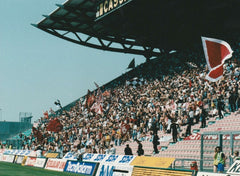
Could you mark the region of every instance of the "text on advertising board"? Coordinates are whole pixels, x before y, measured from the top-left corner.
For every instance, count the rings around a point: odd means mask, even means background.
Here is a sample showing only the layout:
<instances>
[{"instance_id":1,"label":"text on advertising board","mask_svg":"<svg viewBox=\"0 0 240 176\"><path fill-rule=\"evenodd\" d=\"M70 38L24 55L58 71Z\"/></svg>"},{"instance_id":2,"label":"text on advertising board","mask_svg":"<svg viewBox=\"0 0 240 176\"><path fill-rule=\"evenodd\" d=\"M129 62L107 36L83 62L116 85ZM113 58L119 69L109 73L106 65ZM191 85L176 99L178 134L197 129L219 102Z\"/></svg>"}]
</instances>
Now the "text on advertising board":
<instances>
[{"instance_id":1,"label":"text on advertising board","mask_svg":"<svg viewBox=\"0 0 240 176\"><path fill-rule=\"evenodd\" d=\"M88 175L93 175L94 169L95 171L96 163L81 162L73 161L68 161L66 164L64 171L74 173Z\"/></svg>"},{"instance_id":2,"label":"text on advertising board","mask_svg":"<svg viewBox=\"0 0 240 176\"><path fill-rule=\"evenodd\" d=\"M100 167L100 171L99 176L112 176L113 175L113 171L115 168L115 166L111 165L101 165Z\"/></svg>"},{"instance_id":3,"label":"text on advertising board","mask_svg":"<svg viewBox=\"0 0 240 176\"><path fill-rule=\"evenodd\" d=\"M101 176L131 176L132 174L133 166L131 166L119 165L115 163L116 164L100 164L98 171L96 175Z\"/></svg>"},{"instance_id":4,"label":"text on advertising board","mask_svg":"<svg viewBox=\"0 0 240 176\"><path fill-rule=\"evenodd\" d=\"M130 0L106 0L104 1L98 5L97 9L96 18L98 18L104 15L105 14L110 13L108 12L115 10L113 9L117 9L120 6L128 2Z\"/></svg>"},{"instance_id":5,"label":"text on advertising board","mask_svg":"<svg viewBox=\"0 0 240 176\"><path fill-rule=\"evenodd\" d=\"M65 165L67 161L67 160L62 159L50 158L49 158L45 167L45 169L60 171L63 171L65 167Z\"/></svg>"},{"instance_id":6,"label":"text on advertising board","mask_svg":"<svg viewBox=\"0 0 240 176\"><path fill-rule=\"evenodd\" d=\"M240 175L240 161L238 160L234 162L228 170L227 173L230 174L236 174Z\"/></svg>"}]
</instances>

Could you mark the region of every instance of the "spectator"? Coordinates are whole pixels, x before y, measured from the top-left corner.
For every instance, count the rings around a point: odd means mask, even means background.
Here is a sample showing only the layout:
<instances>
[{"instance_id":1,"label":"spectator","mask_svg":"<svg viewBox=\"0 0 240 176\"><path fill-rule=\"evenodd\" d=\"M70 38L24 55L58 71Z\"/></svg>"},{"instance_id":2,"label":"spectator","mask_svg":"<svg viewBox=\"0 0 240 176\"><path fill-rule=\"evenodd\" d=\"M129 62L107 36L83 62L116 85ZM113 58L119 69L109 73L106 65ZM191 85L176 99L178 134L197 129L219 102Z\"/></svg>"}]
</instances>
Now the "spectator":
<instances>
[{"instance_id":1,"label":"spectator","mask_svg":"<svg viewBox=\"0 0 240 176\"><path fill-rule=\"evenodd\" d=\"M79 145L91 152L95 149L100 153L104 153L104 150L113 140L115 145L121 145L132 138L133 142L136 139L148 140L149 131L157 132L160 128L161 133L166 133L167 129L171 128L172 119L178 119L179 127L187 125L186 135L191 135L191 127L194 117L198 123L199 108L195 105L201 102L208 110L213 110L208 114L213 113L218 110L216 95L222 96L222 101L227 101L230 91L236 92L238 89L239 75L237 71L238 65L227 64L229 68L223 79L215 83L211 83L203 79L205 74L204 65L199 62L203 61L201 57L197 56L195 60L199 63L197 68L191 69L183 62L176 64L170 60L175 60L175 58L159 60L154 60L143 64L133 70L133 72L122 75L119 79L113 81L105 87L107 94L102 97L102 111L104 112L99 114L92 110L86 95L85 100L80 100L67 111L63 110L52 117L40 119L36 128L43 136L42 141L35 138L36 146L40 144L45 151L49 149L49 144L54 143L53 147L55 151L60 150L63 155L70 150L72 145L79 139ZM58 118L63 126L63 130L55 133L46 130L49 121L54 118ZM136 75L143 80L141 84L134 86L124 83ZM35 147L33 138L22 135L24 147L28 143L31 148ZM124 135L121 128L122 124L128 124L130 129L126 129L127 133ZM202 123L202 127L207 126L203 118ZM167 70L166 65L172 65ZM91 95L97 96L92 91ZM184 57L175 55L174 57ZM233 65L233 70L229 67Z\"/></svg>"},{"instance_id":2,"label":"spectator","mask_svg":"<svg viewBox=\"0 0 240 176\"><path fill-rule=\"evenodd\" d=\"M38 145L36 148L36 154L37 158L41 158L42 156L42 152L41 145Z\"/></svg>"},{"instance_id":3,"label":"spectator","mask_svg":"<svg viewBox=\"0 0 240 176\"><path fill-rule=\"evenodd\" d=\"M152 153L156 154L159 153L157 146L160 144L158 135L156 134L158 133L154 133L153 139L152 143L153 143L154 152Z\"/></svg>"},{"instance_id":4,"label":"spectator","mask_svg":"<svg viewBox=\"0 0 240 176\"><path fill-rule=\"evenodd\" d=\"M223 117L222 111L224 110L224 102L223 104L222 99L220 95L217 100L218 114L220 119L224 118Z\"/></svg>"},{"instance_id":5,"label":"spectator","mask_svg":"<svg viewBox=\"0 0 240 176\"><path fill-rule=\"evenodd\" d=\"M226 159L225 155L222 151L221 147L219 146L218 145L215 149L214 158L213 156L214 162L214 172L223 173Z\"/></svg>"},{"instance_id":6,"label":"spectator","mask_svg":"<svg viewBox=\"0 0 240 176\"><path fill-rule=\"evenodd\" d=\"M110 150L109 154L115 155L116 153L116 149L113 145L112 143L110 146L111 147Z\"/></svg>"},{"instance_id":7,"label":"spectator","mask_svg":"<svg viewBox=\"0 0 240 176\"><path fill-rule=\"evenodd\" d=\"M234 163L236 160L240 160L239 151L235 151L232 156L231 154L230 157L233 161Z\"/></svg>"},{"instance_id":8,"label":"spectator","mask_svg":"<svg viewBox=\"0 0 240 176\"><path fill-rule=\"evenodd\" d=\"M173 119L173 121L170 127L170 130L172 133L173 142L176 143L177 141L178 135L178 131L179 125L177 124L175 119Z\"/></svg>"},{"instance_id":9,"label":"spectator","mask_svg":"<svg viewBox=\"0 0 240 176\"><path fill-rule=\"evenodd\" d=\"M205 128L206 126L206 119L208 115L207 111L205 110L203 106L201 106L200 114L201 118L201 124L200 128Z\"/></svg>"},{"instance_id":10,"label":"spectator","mask_svg":"<svg viewBox=\"0 0 240 176\"><path fill-rule=\"evenodd\" d=\"M125 155L133 155L132 152L132 150L129 146L129 144L126 144L126 146L124 150Z\"/></svg>"},{"instance_id":11,"label":"spectator","mask_svg":"<svg viewBox=\"0 0 240 176\"><path fill-rule=\"evenodd\" d=\"M138 156L140 156L144 155L144 151L142 147L141 141L137 140L135 141L138 143L138 147L137 152Z\"/></svg>"}]
</instances>

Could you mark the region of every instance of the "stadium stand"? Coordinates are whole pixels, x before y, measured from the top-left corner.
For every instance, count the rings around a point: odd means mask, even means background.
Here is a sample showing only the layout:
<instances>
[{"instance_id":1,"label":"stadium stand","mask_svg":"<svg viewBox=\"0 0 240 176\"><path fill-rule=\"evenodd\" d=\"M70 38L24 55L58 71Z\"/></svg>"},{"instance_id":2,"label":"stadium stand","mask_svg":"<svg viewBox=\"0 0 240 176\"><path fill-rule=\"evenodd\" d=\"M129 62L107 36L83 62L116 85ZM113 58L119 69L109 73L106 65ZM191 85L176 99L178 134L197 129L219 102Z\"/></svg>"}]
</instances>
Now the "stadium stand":
<instances>
[{"instance_id":1,"label":"stadium stand","mask_svg":"<svg viewBox=\"0 0 240 176\"><path fill-rule=\"evenodd\" d=\"M240 73L240 42L228 40L234 51L232 59L225 62L224 67L224 76L220 81L213 83L205 80L207 71L204 57L199 50L195 51L193 46L190 50L186 49L171 54L167 51L161 50L161 55L151 60L148 57L146 62L106 84L100 87L95 83L97 90L89 91L86 95L55 112L45 113L34 125L31 132L27 132L15 137L22 139L21 149L28 150L41 151L46 154L53 153L61 158L69 152L76 153L91 153L124 155L124 150L127 143L136 156L139 146L137 140L141 142L145 156L175 158L174 167L190 166L193 161L207 169L212 170L214 150L216 146L221 145L225 154L230 154L229 150L240 150L239 133L240 117L239 113L240 101L240 87L239 83ZM65 20L58 20L73 15L77 9L71 7L71 3L82 4L83 11L77 26L80 28L89 24L81 24L82 21L95 19L95 14L85 12L90 8L94 8L94 1L68 1L63 5L59 5L58 9L39 23L37 27L56 36L69 40L63 35L59 35L55 27L59 29L72 28L71 23L59 22ZM147 51L145 46L143 51L131 50L137 41L127 49L123 40L119 42L123 47L122 51L137 54L151 52L154 56L159 54L151 50ZM111 44L116 40L120 40L120 36L114 37L110 35L104 37L111 42L107 45L103 45L102 39L98 38L102 49L113 51L117 48L111 48ZM154 132L159 138L160 143L157 147L158 152L154 153ZM91 36L84 42L77 33L73 32L81 42L73 42L87 45ZM96 24L90 24L89 29L100 27L104 30L103 26ZM136 175L142 175L142 169L134 168ZM153 168L149 172L157 174L164 172ZM231 161L228 157L226 167L230 167ZM220 104L224 104L222 112L218 110ZM177 141L174 141L174 129L177 134ZM189 175L183 171L179 171L179 175ZM8 148L6 144L1 144L0 148ZM66 15L56 17L56 13ZM224 113L224 117L219 116L219 112ZM87 13L91 19L85 18ZM116 35L122 30L115 31ZM100 47L94 45L95 49ZM176 125L176 130L172 127Z\"/></svg>"},{"instance_id":2,"label":"stadium stand","mask_svg":"<svg viewBox=\"0 0 240 176\"><path fill-rule=\"evenodd\" d=\"M109 153L110 149L110 144L113 144L117 154L124 154L125 144L129 144L133 151L133 155L137 155L138 146L134 139L142 141L143 148L146 156L164 157L173 157L177 159L186 160L190 159L197 160L199 165L200 155L200 140L185 140L189 137L206 132L221 131L239 131L239 126L240 120L237 110L233 113L229 105L229 97L231 92L239 90L239 60L229 61L225 63L226 72L224 77L220 83L212 83L204 81L205 69L204 62L197 62L193 59L187 63L182 63L176 58L184 56L176 54L172 54L161 58L157 58L143 64L100 88L99 88L56 112L51 112L52 114L40 118L31 134L24 134L23 141L21 149L29 149L36 150L40 145L43 152L59 152L60 156L64 156L68 151L74 152L82 150L91 153ZM210 167L212 163L212 158L214 147L218 145L217 140L209 140L204 147L204 167ZM179 125L178 132L178 142L173 144L172 135L169 128L174 118ZM223 95L222 100L225 105L224 110L226 116L222 119L218 119L217 106L219 95ZM153 151L152 135L155 130L160 138L159 153L155 154ZM52 132L48 129L49 123L54 119L59 119L60 124L63 125L62 130ZM201 128L201 107L205 108L209 115L206 120L207 124L205 128ZM192 121L190 134L186 134L189 123L189 117L190 107L196 113ZM102 102L102 108L96 110L91 107L98 101ZM126 83L133 79L142 81L139 85ZM182 165L180 161L176 161L175 165L178 166ZM228 150L230 146L222 148L224 152ZM191 161L188 161L184 164L188 167ZM200 121L196 120L198 114ZM166 69L166 65L170 66Z\"/></svg>"}]
</instances>

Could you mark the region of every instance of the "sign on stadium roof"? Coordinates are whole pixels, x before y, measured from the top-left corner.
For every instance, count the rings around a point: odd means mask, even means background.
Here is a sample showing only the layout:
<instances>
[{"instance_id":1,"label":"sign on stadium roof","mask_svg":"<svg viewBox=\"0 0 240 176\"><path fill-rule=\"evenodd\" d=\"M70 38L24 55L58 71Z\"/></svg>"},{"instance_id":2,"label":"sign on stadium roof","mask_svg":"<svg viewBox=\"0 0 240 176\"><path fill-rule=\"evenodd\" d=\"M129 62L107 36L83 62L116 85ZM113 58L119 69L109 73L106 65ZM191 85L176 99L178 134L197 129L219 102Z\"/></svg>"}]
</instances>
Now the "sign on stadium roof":
<instances>
[{"instance_id":1,"label":"sign on stadium roof","mask_svg":"<svg viewBox=\"0 0 240 176\"><path fill-rule=\"evenodd\" d=\"M123 6L132 1L133 0L101 0L99 4L97 5L96 20L99 19L99 18L109 14L110 13L111 13L117 9L121 8Z\"/></svg>"}]
</instances>

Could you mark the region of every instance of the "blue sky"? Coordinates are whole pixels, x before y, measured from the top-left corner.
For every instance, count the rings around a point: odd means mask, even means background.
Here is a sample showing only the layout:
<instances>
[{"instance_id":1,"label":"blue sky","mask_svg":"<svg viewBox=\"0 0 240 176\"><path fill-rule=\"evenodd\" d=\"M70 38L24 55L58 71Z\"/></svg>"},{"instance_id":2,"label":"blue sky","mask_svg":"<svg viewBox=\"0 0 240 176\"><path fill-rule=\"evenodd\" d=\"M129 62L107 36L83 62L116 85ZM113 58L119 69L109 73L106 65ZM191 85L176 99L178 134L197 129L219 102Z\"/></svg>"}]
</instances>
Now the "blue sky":
<instances>
[{"instance_id":1,"label":"blue sky","mask_svg":"<svg viewBox=\"0 0 240 176\"><path fill-rule=\"evenodd\" d=\"M0 0L0 110L0 120L15 121L19 121L19 112L32 112L34 120L38 119L42 114L44 110L48 110L51 106L55 111L57 108L54 104L55 99L60 99L63 106L68 104L86 94L88 89L92 90L95 89L94 81L98 83L100 86L106 83L125 72L128 65L134 57L137 65L145 61L145 57L98 50L74 44L46 33L30 25L32 23L37 23L43 18L41 14L49 14L57 8L55 4L62 4L65 0Z\"/></svg>"}]
</instances>

